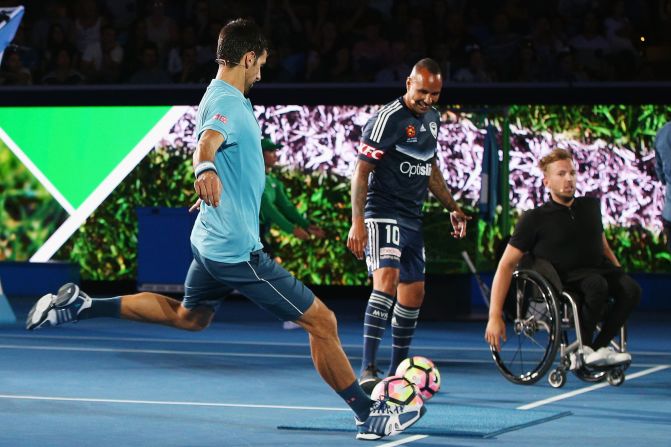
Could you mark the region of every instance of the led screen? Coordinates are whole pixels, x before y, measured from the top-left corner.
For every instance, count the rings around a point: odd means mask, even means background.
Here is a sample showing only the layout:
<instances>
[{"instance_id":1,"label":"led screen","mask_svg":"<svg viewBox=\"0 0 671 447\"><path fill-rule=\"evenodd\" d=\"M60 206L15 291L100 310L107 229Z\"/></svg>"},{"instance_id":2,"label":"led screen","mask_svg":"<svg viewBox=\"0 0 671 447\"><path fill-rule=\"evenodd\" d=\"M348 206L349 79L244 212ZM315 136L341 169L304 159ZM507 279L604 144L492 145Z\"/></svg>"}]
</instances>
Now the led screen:
<instances>
[{"instance_id":1,"label":"led screen","mask_svg":"<svg viewBox=\"0 0 671 447\"><path fill-rule=\"evenodd\" d=\"M495 245L502 239L500 214L491 223L477 218L477 206L480 195L483 146L490 125L501 156L504 127L509 133L511 222L523 211L547 200L537 162L553 146L571 149L579 166L578 194L600 197L608 238L627 269L641 271L670 271L669 258L659 237L663 189L654 174L654 153L651 148L655 131L664 123L667 109L655 106L513 106L509 108L441 107L443 122L439 132L438 162L456 199L475 217L466 241L450 241L448 218L433 199L427 200L425 230L428 273L444 273L464 271L460 250L468 250L482 268L492 269ZM40 152L40 146L5 125L0 130L0 160L4 232L0 237L0 257L18 260L36 258L36 252L44 257L69 260L81 264L83 277L91 279L132 279L137 272L137 206L185 207L193 202L191 156L195 144L194 125L196 107L150 108L136 115L122 142L115 135L127 128L125 119L115 120L116 114L128 115L128 108L96 108L106 119L94 125L114 129L101 144L101 139L74 141L71 134L64 133L48 148L51 152ZM280 144L278 170L299 210L327 230L328 239L303 243L275 229L271 232L283 264L306 282L317 284L362 284L366 282L365 266L346 251L345 241L349 225L349 183L362 127L379 106L314 106L282 105L254 107L262 132ZM87 178L85 165L66 175L53 168L53 146L61 145L66 153L106 151L105 170L95 169L96 179ZM82 125L90 130L89 114L69 108L73 134ZM65 116L53 107L46 116ZM39 160L42 170L31 166L30 160ZM53 182L45 172L59 173ZM77 188L77 181L88 189Z\"/></svg>"}]
</instances>

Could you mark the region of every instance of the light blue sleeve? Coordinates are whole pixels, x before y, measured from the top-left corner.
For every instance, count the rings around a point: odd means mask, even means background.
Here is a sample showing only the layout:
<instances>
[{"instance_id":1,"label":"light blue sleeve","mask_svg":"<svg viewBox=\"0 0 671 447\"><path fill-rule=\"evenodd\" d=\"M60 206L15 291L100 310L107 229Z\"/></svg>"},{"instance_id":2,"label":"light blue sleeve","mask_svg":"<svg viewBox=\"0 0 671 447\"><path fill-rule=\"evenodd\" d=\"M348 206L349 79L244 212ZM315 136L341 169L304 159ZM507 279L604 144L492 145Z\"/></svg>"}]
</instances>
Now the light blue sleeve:
<instances>
[{"instance_id":1,"label":"light blue sleeve","mask_svg":"<svg viewBox=\"0 0 671 447\"><path fill-rule=\"evenodd\" d=\"M237 136L237 132L235 131L236 121L240 119L240 103L239 99L226 95L221 95L208 102L202 117L203 123L199 131L198 137L206 130L213 130L222 134L227 145L236 144Z\"/></svg>"}]
</instances>

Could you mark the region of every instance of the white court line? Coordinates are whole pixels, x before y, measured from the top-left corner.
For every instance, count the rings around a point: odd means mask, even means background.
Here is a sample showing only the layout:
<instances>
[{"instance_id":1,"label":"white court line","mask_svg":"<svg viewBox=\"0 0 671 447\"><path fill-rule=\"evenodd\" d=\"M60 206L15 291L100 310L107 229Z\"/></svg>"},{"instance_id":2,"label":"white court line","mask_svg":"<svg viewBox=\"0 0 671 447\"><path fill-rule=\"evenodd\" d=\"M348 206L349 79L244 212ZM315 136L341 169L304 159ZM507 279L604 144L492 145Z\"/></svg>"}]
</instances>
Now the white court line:
<instances>
[{"instance_id":1,"label":"white court line","mask_svg":"<svg viewBox=\"0 0 671 447\"><path fill-rule=\"evenodd\" d=\"M219 344L259 346L271 346L304 347L309 346L309 342L290 342L256 341L219 340L207 339L209 340L198 339L168 339L137 337L95 336L61 335L44 335L31 333L29 334L2 334L2 338L29 339L64 340L109 341L138 342L178 344L180 343L197 344ZM415 348L419 351L454 351L475 352L490 351L489 347L452 347L425 345ZM635 356L671 356L671 351L667 352L661 351L628 351ZM361 348L361 344L342 344L343 348L351 349ZM391 350L391 346L384 345L379 347L379 350ZM541 352L542 350L532 350Z\"/></svg>"},{"instance_id":2,"label":"white court line","mask_svg":"<svg viewBox=\"0 0 671 447\"><path fill-rule=\"evenodd\" d=\"M86 347L66 346L26 345L20 345L0 344L0 349L62 351L85 352L118 353L135 353L148 354L171 355L212 356L223 356L252 358L256 357L261 358L279 358L312 359L311 355L307 354L292 354L258 353L222 352L208 351L193 351L171 350L147 349L119 348ZM438 363L475 364L493 364L492 360L478 359L444 358L434 357L431 359ZM659 364L637 363L632 367L649 367L660 366ZM361 360L362 356L347 356L351 360Z\"/></svg>"},{"instance_id":3,"label":"white court line","mask_svg":"<svg viewBox=\"0 0 671 447\"><path fill-rule=\"evenodd\" d=\"M275 346L309 346L308 340L301 342L250 341L220 340L208 339L210 340L195 339L167 339L136 337L94 336L85 336L69 335L63 336L32 334L2 334L2 338L31 339L77 340L119 341L163 343L220 344ZM424 345L416 349L427 350L454 351L490 351L489 347L453 347L447 348L443 345L439 346ZM362 344L342 344L343 348L360 348ZM379 349L385 349L390 350L391 346L379 346Z\"/></svg>"},{"instance_id":4,"label":"white court line","mask_svg":"<svg viewBox=\"0 0 671 447\"><path fill-rule=\"evenodd\" d=\"M408 437L394 441L382 444L379 444L376 446L381 447L392 447L401 445L405 444L426 438L429 436L427 435L413 435Z\"/></svg>"},{"instance_id":5,"label":"white court line","mask_svg":"<svg viewBox=\"0 0 671 447\"><path fill-rule=\"evenodd\" d=\"M329 407L297 406L277 405L245 404L220 403L212 402L167 401L139 400L113 399L91 398L60 397L44 396L22 395L12 395L0 394L0 399L21 400L54 401L83 402L100 403L128 404L151 405L184 406L207 407L247 408L268 409L297 410L336 411L351 411L351 408Z\"/></svg>"},{"instance_id":6,"label":"white court line","mask_svg":"<svg viewBox=\"0 0 671 447\"><path fill-rule=\"evenodd\" d=\"M151 349L111 348L77 347L59 346L27 345L15 345L1 344L0 349L31 350L60 351L89 352L116 353L168 354L166 355L217 356L243 357L254 358L252 357L266 358L279 358L312 359L311 355L307 354L303 355L299 354L251 353L225 352L199 351L163 350ZM432 360L442 363L459 363L482 364L491 364L492 360L479 360L435 358ZM349 356L349 360L360 360L362 356Z\"/></svg>"},{"instance_id":7,"label":"white court line","mask_svg":"<svg viewBox=\"0 0 671 447\"><path fill-rule=\"evenodd\" d=\"M554 402L572 397L599 389L610 386L611 385L606 382L594 385L558 395L553 397L541 400L517 407L518 410L527 410L535 408ZM626 375L626 380L631 380L666 369L671 368L671 365L660 365L635 373Z\"/></svg>"},{"instance_id":8,"label":"white court line","mask_svg":"<svg viewBox=\"0 0 671 447\"><path fill-rule=\"evenodd\" d=\"M65 347L63 346L42 346L0 345L0 349L15 349L20 350L24 349L33 350L62 351L89 352L103 352L126 353L161 354L188 355L199 356L197 355L216 356L251 357L299 358L311 358L310 355L274 354L255 354L245 353L223 352L197 351L161 350L136 349L106 348Z\"/></svg>"}]
</instances>

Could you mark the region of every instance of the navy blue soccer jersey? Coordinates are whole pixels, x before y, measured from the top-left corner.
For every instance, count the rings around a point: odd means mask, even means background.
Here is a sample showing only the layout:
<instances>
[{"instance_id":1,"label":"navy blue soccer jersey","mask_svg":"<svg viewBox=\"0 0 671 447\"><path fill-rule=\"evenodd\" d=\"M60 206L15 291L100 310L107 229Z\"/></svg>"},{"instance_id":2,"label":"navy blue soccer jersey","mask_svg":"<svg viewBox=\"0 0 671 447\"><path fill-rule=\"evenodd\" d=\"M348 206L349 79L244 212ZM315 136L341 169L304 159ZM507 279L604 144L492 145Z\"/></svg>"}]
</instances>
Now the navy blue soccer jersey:
<instances>
[{"instance_id":1,"label":"navy blue soccer jersey","mask_svg":"<svg viewBox=\"0 0 671 447\"><path fill-rule=\"evenodd\" d=\"M397 220L399 225L418 230L421 226L422 206L428 195L428 183L432 168L432 163L437 150L437 141L440 115L433 107L424 115L416 116L405 105L401 97L380 109L365 125L359 151L358 158L371 163L376 166L369 179L367 198L365 208L365 218L392 218Z\"/></svg>"}]
</instances>

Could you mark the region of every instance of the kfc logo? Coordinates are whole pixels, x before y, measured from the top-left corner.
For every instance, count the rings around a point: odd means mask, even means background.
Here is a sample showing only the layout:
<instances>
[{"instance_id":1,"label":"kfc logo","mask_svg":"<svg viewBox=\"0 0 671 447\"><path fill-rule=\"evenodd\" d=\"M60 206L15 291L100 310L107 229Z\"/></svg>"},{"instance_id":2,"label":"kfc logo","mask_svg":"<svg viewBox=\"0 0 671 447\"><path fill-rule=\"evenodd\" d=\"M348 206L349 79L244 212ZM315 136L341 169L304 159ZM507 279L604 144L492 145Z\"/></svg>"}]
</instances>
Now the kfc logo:
<instances>
[{"instance_id":1,"label":"kfc logo","mask_svg":"<svg viewBox=\"0 0 671 447\"><path fill-rule=\"evenodd\" d=\"M406 128L406 134L408 138L414 138L416 135L416 130L414 126L412 125L408 125Z\"/></svg>"},{"instance_id":2,"label":"kfc logo","mask_svg":"<svg viewBox=\"0 0 671 447\"><path fill-rule=\"evenodd\" d=\"M377 160L381 159L384 152L381 150L375 148L364 143L362 143L359 148L359 153L371 159Z\"/></svg>"}]
</instances>

